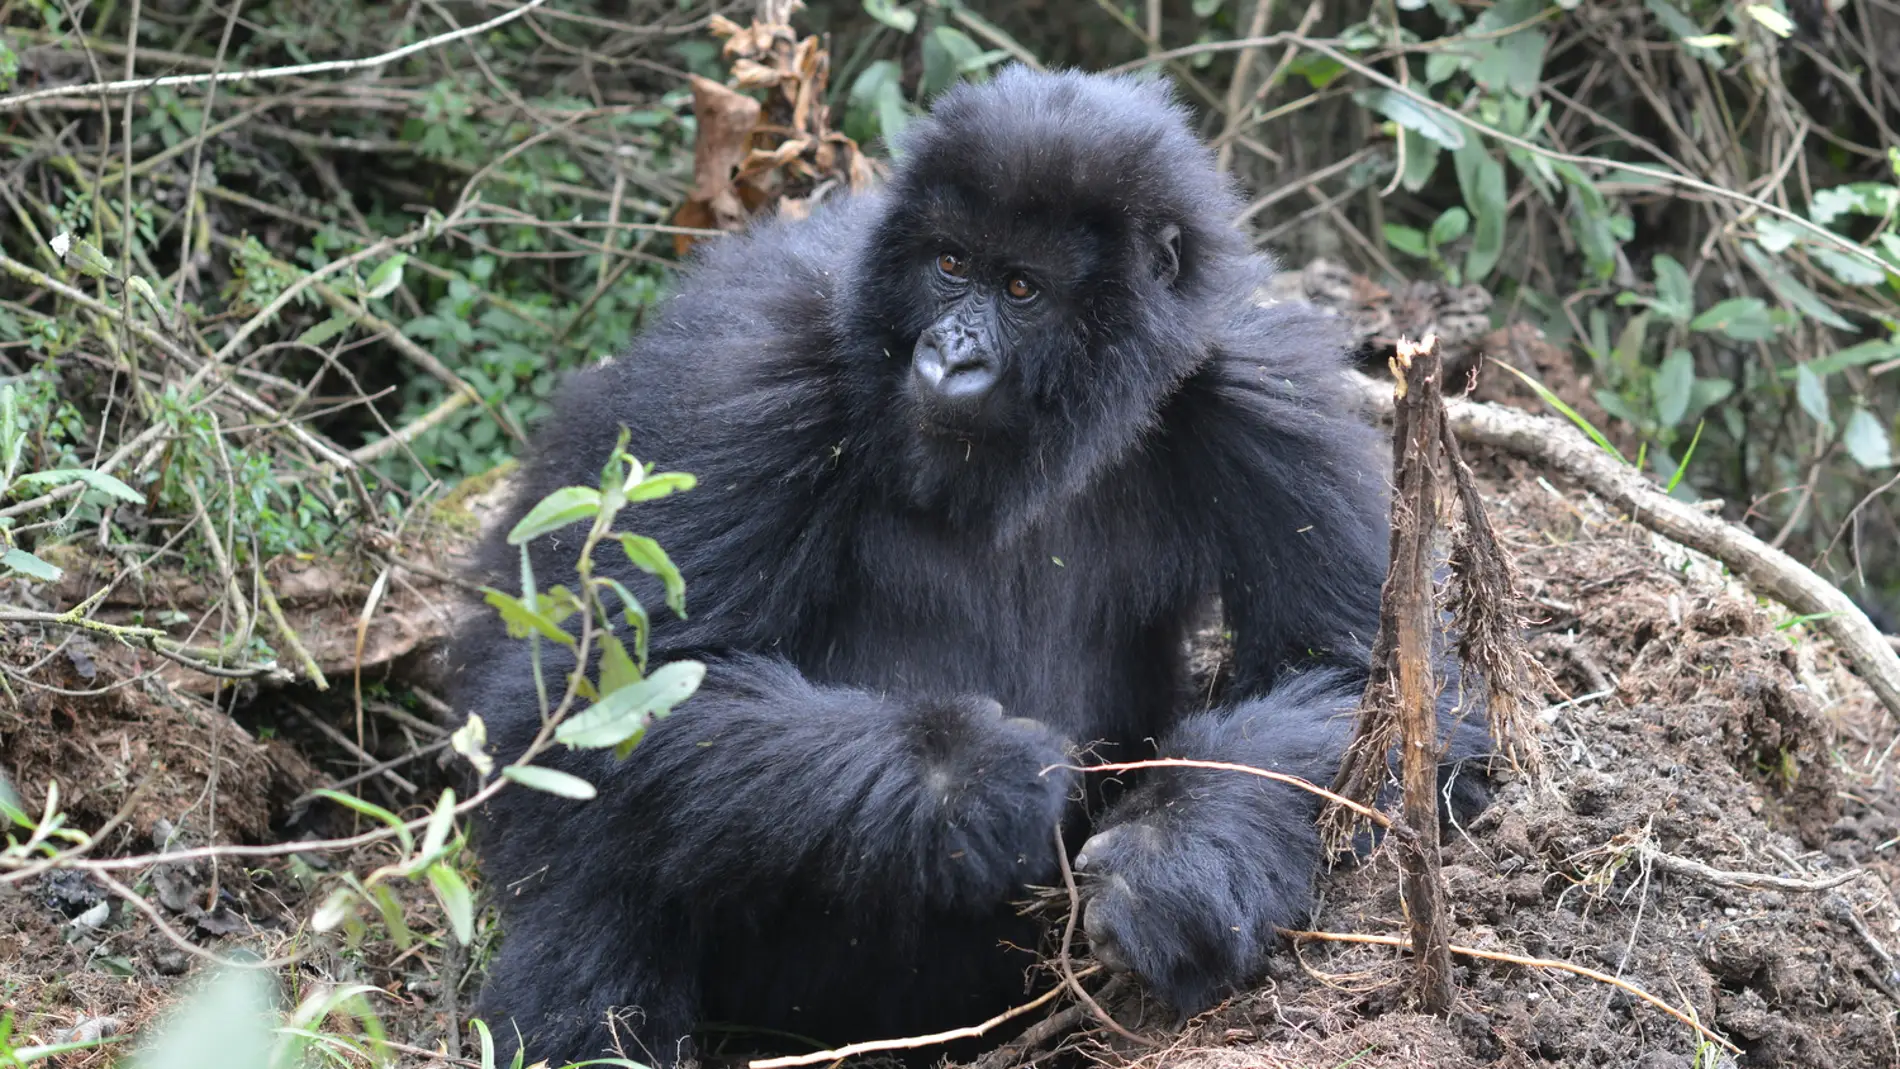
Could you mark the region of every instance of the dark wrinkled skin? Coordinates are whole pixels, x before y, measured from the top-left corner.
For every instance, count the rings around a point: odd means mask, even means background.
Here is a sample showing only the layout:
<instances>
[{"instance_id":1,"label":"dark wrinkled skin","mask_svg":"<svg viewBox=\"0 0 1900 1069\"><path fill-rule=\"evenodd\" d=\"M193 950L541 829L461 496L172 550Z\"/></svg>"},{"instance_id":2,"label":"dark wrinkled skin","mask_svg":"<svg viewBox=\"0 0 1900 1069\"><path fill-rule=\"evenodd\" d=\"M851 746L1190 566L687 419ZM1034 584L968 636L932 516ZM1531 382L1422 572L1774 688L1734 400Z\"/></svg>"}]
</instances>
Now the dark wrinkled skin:
<instances>
[{"instance_id":1,"label":"dark wrinkled skin","mask_svg":"<svg viewBox=\"0 0 1900 1069\"><path fill-rule=\"evenodd\" d=\"M487 806L479 838L488 892L501 901L505 936L478 1007L510 1053L521 1033L531 1059L583 1059L612 1047L664 1064L690 1054L694 1025L709 1021L790 1032L829 1044L970 1025L1021 999L1038 929L1015 909L1027 886L1059 883L1053 828L1062 820L1087 899L1083 924L1095 954L1185 1013L1200 1010L1258 973L1281 927L1306 918L1321 857L1312 795L1250 776L1179 768L1108 780L1043 769L1059 763L1178 756L1244 763L1330 781L1364 680L1387 555L1386 450L1345 389L1341 332L1309 306L1252 302L1268 268L1230 224L1238 204L1163 88L1130 80L1015 71L948 93L910 133L888 190L831 202L809 218L709 244L625 355L572 377L535 441L506 530L527 506L563 484L593 485L622 425L638 458L698 476L697 489L629 509L625 525L660 540L686 576L690 617L654 614L653 661L698 657L711 666L703 687L620 763L605 751L556 751L543 759L598 786L587 804L511 788ZM518 755L539 724L527 650L484 614L458 641L456 708L484 717L498 758ZM1188 693L1183 639L1215 596L1234 639L1230 680L1221 694ZM1455 720L1447 697L1448 771L1487 748L1481 716ZM535 542L533 563L543 585L573 573L573 532ZM599 565L658 606L658 589L614 552ZM1469 813L1484 797L1480 770L1453 778L1455 807ZM511 587L516 550L489 542L488 579Z\"/></svg>"}]
</instances>

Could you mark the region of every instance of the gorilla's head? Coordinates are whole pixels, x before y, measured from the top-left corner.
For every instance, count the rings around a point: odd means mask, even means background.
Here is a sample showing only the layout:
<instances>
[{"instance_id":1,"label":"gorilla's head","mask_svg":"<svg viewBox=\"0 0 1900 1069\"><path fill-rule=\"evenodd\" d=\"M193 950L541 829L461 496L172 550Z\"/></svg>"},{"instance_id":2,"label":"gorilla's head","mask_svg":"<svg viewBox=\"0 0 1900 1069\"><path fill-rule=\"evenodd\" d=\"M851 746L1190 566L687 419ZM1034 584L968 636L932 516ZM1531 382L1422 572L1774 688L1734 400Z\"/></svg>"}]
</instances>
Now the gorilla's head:
<instances>
[{"instance_id":1,"label":"gorilla's head","mask_svg":"<svg viewBox=\"0 0 1900 1069\"><path fill-rule=\"evenodd\" d=\"M902 136L896 170L852 288L853 324L877 341L875 382L882 401L900 411L904 436L902 481L914 504L945 508L966 518L1012 516L1080 489L1135 444L1178 384L1206 359L1214 339L1258 283L1262 267L1233 223L1239 203L1163 82L1128 77L1034 72L1012 66L987 83L954 88Z\"/></svg>"}]
</instances>

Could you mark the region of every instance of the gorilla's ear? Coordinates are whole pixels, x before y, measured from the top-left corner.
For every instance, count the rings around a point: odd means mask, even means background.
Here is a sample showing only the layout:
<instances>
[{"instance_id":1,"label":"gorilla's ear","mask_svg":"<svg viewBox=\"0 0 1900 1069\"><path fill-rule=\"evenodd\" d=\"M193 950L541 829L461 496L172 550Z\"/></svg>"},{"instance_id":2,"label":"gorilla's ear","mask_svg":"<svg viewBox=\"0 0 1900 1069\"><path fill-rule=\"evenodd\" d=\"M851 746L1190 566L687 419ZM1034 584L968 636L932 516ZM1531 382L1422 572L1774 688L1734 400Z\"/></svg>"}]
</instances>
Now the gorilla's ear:
<instances>
[{"instance_id":1,"label":"gorilla's ear","mask_svg":"<svg viewBox=\"0 0 1900 1069\"><path fill-rule=\"evenodd\" d=\"M1158 280L1165 286L1171 286L1179 273L1182 235L1180 227L1174 224L1167 224L1159 230L1155 236L1156 247L1155 272Z\"/></svg>"}]
</instances>

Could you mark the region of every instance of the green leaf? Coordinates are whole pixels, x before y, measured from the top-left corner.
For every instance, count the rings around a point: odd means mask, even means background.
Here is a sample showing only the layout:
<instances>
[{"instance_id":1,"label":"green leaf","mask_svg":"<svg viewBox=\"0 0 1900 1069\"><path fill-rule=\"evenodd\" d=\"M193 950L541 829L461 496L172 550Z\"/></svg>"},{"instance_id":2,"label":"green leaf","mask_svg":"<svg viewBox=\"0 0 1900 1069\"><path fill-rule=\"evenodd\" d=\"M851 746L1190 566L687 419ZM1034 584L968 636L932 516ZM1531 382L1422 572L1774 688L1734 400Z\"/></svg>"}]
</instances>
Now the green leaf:
<instances>
[{"instance_id":1,"label":"green leaf","mask_svg":"<svg viewBox=\"0 0 1900 1069\"><path fill-rule=\"evenodd\" d=\"M220 969L161 1024L155 1036L143 1043L133 1060L138 1069L201 1069L212 1064L240 1069L260 1069L273 1063L271 1032L273 1022L272 1005L275 995L271 973L254 968L232 967Z\"/></svg>"},{"instance_id":2,"label":"green leaf","mask_svg":"<svg viewBox=\"0 0 1900 1069\"><path fill-rule=\"evenodd\" d=\"M1454 160L1462 196L1465 204L1476 221L1473 244L1465 263L1465 277L1468 282L1480 282L1491 273L1501 255L1505 235L1508 200L1503 165L1474 137L1455 153Z\"/></svg>"},{"instance_id":3,"label":"green leaf","mask_svg":"<svg viewBox=\"0 0 1900 1069\"><path fill-rule=\"evenodd\" d=\"M1884 340L1876 339L1863 342L1809 362L1805 366L1811 369L1814 374L1824 376L1850 368L1874 363L1900 356L1900 340ZM1783 372L1785 377L1793 372Z\"/></svg>"},{"instance_id":4,"label":"green leaf","mask_svg":"<svg viewBox=\"0 0 1900 1069\"><path fill-rule=\"evenodd\" d=\"M1611 229L1609 217L1600 193L1587 179L1581 185L1565 176L1572 192L1569 204L1575 234L1591 274L1599 280L1608 280L1615 271L1618 244Z\"/></svg>"},{"instance_id":5,"label":"green leaf","mask_svg":"<svg viewBox=\"0 0 1900 1069\"><path fill-rule=\"evenodd\" d=\"M1442 150L1439 145L1408 129L1402 129L1400 133L1405 152L1404 171L1401 180L1402 187L1411 192L1418 192L1428 183L1435 171Z\"/></svg>"},{"instance_id":6,"label":"green leaf","mask_svg":"<svg viewBox=\"0 0 1900 1069\"><path fill-rule=\"evenodd\" d=\"M923 50L924 70L919 86L919 92L927 97L940 92L956 82L960 76L974 69L980 69L984 51L975 41L962 31L950 26L938 26L925 38Z\"/></svg>"},{"instance_id":7,"label":"green leaf","mask_svg":"<svg viewBox=\"0 0 1900 1069\"><path fill-rule=\"evenodd\" d=\"M1506 218L1502 210L1488 210L1478 214L1472 244L1467 256L1465 266L1465 280L1469 283L1479 283L1492 272L1501 257L1506 233Z\"/></svg>"},{"instance_id":8,"label":"green leaf","mask_svg":"<svg viewBox=\"0 0 1900 1069\"><path fill-rule=\"evenodd\" d=\"M1688 350L1679 348L1672 351L1663 361L1655 378L1654 393L1658 420L1665 427L1673 427L1682 421L1688 410L1695 381L1693 356Z\"/></svg>"},{"instance_id":9,"label":"green leaf","mask_svg":"<svg viewBox=\"0 0 1900 1069\"><path fill-rule=\"evenodd\" d=\"M48 582L55 582L63 578L63 570L24 550L9 547L0 557L0 567L11 573L18 573L39 581Z\"/></svg>"},{"instance_id":10,"label":"green leaf","mask_svg":"<svg viewBox=\"0 0 1900 1069\"><path fill-rule=\"evenodd\" d=\"M0 819L11 824L29 828L34 827L34 821L26 815L25 803L3 771L0 771Z\"/></svg>"},{"instance_id":11,"label":"green leaf","mask_svg":"<svg viewBox=\"0 0 1900 1069\"><path fill-rule=\"evenodd\" d=\"M1377 111L1403 128L1412 130L1445 148L1455 150L1464 144L1466 139L1463 129L1455 120L1444 119L1407 96L1388 90L1361 90L1353 95L1361 105Z\"/></svg>"},{"instance_id":12,"label":"green leaf","mask_svg":"<svg viewBox=\"0 0 1900 1069\"><path fill-rule=\"evenodd\" d=\"M1469 228L1470 216L1462 207L1452 207L1443 212L1433 223L1429 237L1431 245L1440 246L1455 241L1464 235Z\"/></svg>"},{"instance_id":13,"label":"green leaf","mask_svg":"<svg viewBox=\"0 0 1900 1069\"><path fill-rule=\"evenodd\" d=\"M622 602L624 620L635 629L636 642L634 656L643 669L647 660L647 651L650 622L646 611L641 603L624 585L610 577L598 577L595 582L612 591Z\"/></svg>"},{"instance_id":14,"label":"green leaf","mask_svg":"<svg viewBox=\"0 0 1900 1069\"><path fill-rule=\"evenodd\" d=\"M332 316L307 330L296 339L297 344L318 347L322 346L343 333L353 323L349 317L340 314Z\"/></svg>"},{"instance_id":15,"label":"green leaf","mask_svg":"<svg viewBox=\"0 0 1900 1069\"><path fill-rule=\"evenodd\" d=\"M1586 434L1601 448L1619 461L1628 463L1622 455L1594 425L1535 378L1527 373L1493 358L1493 363L1521 379L1543 400L1562 414Z\"/></svg>"},{"instance_id":16,"label":"green leaf","mask_svg":"<svg viewBox=\"0 0 1900 1069\"><path fill-rule=\"evenodd\" d=\"M586 710L561 723L556 730L556 740L575 748L603 748L617 746L644 732L651 718L663 717L697 690L705 674L705 665L696 661L677 661L662 666L647 678L614 691Z\"/></svg>"},{"instance_id":17,"label":"green leaf","mask_svg":"<svg viewBox=\"0 0 1900 1069\"><path fill-rule=\"evenodd\" d=\"M1673 494L1681 482L1698 445L1706 423L1699 421L1690 443L1681 461L1676 467L1665 487L1665 493Z\"/></svg>"},{"instance_id":18,"label":"green leaf","mask_svg":"<svg viewBox=\"0 0 1900 1069\"><path fill-rule=\"evenodd\" d=\"M395 832L405 854L414 850L414 840L404 821L393 813L375 804L355 796L329 788L318 788L310 792L316 796L326 798L386 825Z\"/></svg>"},{"instance_id":19,"label":"green leaf","mask_svg":"<svg viewBox=\"0 0 1900 1069\"><path fill-rule=\"evenodd\" d=\"M1802 409L1817 423L1825 427L1832 427L1828 398L1824 382L1807 364L1799 364L1795 370L1795 378L1797 399Z\"/></svg>"},{"instance_id":20,"label":"green leaf","mask_svg":"<svg viewBox=\"0 0 1900 1069\"><path fill-rule=\"evenodd\" d=\"M651 500L666 496L677 491L685 491L693 489L696 485L696 477L685 473L668 472L647 476L627 491L626 498L627 502L635 502Z\"/></svg>"},{"instance_id":21,"label":"green leaf","mask_svg":"<svg viewBox=\"0 0 1900 1069\"><path fill-rule=\"evenodd\" d=\"M377 908L393 942L398 949L407 949L414 941L412 933L406 922L404 905L388 883L380 883L369 886L368 891L370 900Z\"/></svg>"},{"instance_id":22,"label":"green leaf","mask_svg":"<svg viewBox=\"0 0 1900 1069\"><path fill-rule=\"evenodd\" d=\"M598 794L596 788L585 780L567 773L546 767L530 765L510 765L503 768L502 773L504 777L523 786L559 796L577 800L590 800Z\"/></svg>"},{"instance_id":23,"label":"green leaf","mask_svg":"<svg viewBox=\"0 0 1900 1069\"><path fill-rule=\"evenodd\" d=\"M644 571L661 579L665 587L667 604L677 616L684 618L684 582L680 572L657 542L649 537L627 533L617 535L630 562Z\"/></svg>"},{"instance_id":24,"label":"green leaf","mask_svg":"<svg viewBox=\"0 0 1900 1069\"><path fill-rule=\"evenodd\" d=\"M1883 284L1888 276L1888 272L1858 257L1848 255L1829 248L1815 246L1808 250L1809 255L1844 284L1856 286L1873 286Z\"/></svg>"},{"instance_id":25,"label":"green leaf","mask_svg":"<svg viewBox=\"0 0 1900 1069\"><path fill-rule=\"evenodd\" d=\"M552 618L530 606L524 600L490 588L484 588L485 600L499 612L511 637L524 639L531 634L537 634L561 645L573 648L577 645L575 638L562 630Z\"/></svg>"},{"instance_id":26,"label":"green leaf","mask_svg":"<svg viewBox=\"0 0 1900 1069\"><path fill-rule=\"evenodd\" d=\"M456 794L453 788L445 788L426 828L423 841L418 856L432 861L444 848L453 829L456 803Z\"/></svg>"},{"instance_id":27,"label":"green leaf","mask_svg":"<svg viewBox=\"0 0 1900 1069\"><path fill-rule=\"evenodd\" d=\"M1640 426L1645 422L1641 414L1619 394L1614 391L1606 389L1593 390L1593 397L1609 415L1632 426Z\"/></svg>"},{"instance_id":28,"label":"green leaf","mask_svg":"<svg viewBox=\"0 0 1900 1069\"><path fill-rule=\"evenodd\" d=\"M1690 322L1691 329L1704 332L1718 330L1732 338L1742 341L1766 340L1774 335L1775 327L1769 316L1766 304L1758 298L1744 297L1725 300L1710 308Z\"/></svg>"},{"instance_id":29,"label":"green leaf","mask_svg":"<svg viewBox=\"0 0 1900 1069\"><path fill-rule=\"evenodd\" d=\"M875 109L878 119L880 133L887 142L901 133L911 119L900 86L895 83L888 83L880 89L875 101Z\"/></svg>"},{"instance_id":30,"label":"green leaf","mask_svg":"<svg viewBox=\"0 0 1900 1069\"><path fill-rule=\"evenodd\" d=\"M480 1051L479 1069L497 1069L495 1047L492 1035L485 1022L478 1018L471 1018L469 1024L477 1031ZM520 1060L521 1052L517 1052L517 1060Z\"/></svg>"},{"instance_id":31,"label":"green leaf","mask_svg":"<svg viewBox=\"0 0 1900 1069\"><path fill-rule=\"evenodd\" d=\"M1441 48L1428 53L1425 66L1425 78L1428 86L1436 86L1471 66L1473 59L1461 49Z\"/></svg>"},{"instance_id":32,"label":"green leaf","mask_svg":"<svg viewBox=\"0 0 1900 1069\"><path fill-rule=\"evenodd\" d=\"M1323 90L1345 72L1346 68L1337 61L1321 54L1308 52L1303 54L1290 65L1288 69L1291 74L1305 79L1314 90Z\"/></svg>"},{"instance_id":33,"label":"green leaf","mask_svg":"<svg viewBox=\"0 0 1900 1069\"><path fill-rule=\"evenodd\" d=\"M626 687L639 683L642 677L640 670L636 665L617 636L606 634L600 636L601 651L600 674L600 690L603 695L610 695Z\"/></svg>"},{"instance_id":34,"label":"green leaf","mask_svg":"<svg viewBox=\"0 0 1900 1069\"><path fill-rule=\"evenodd\" d=\"M1900 187L1882 183L1858 182L1816 191L1809 209L1809 216L1815 222L1824 226L1833 223L1840 215L1855 214L1884 218L1900 211Z\"/></svg>"},{"instance_id":35,"label":"green leaf","mask_svg":"<svg viewBox=\"0 0 1900 1069\"><path fill-rule=\"evenodd\" d=\"M556 531L582 520L591 519L598 513L601 502L600 492L594 489L570 486L556 491L546 497L514 526L507 538L509 544L520 545L542 535Z\"/></svg>"},{"instance_id":36,"label":"green leaf","mask_svg":"<svg viewBox=\"0 0 1900 1069\"><path fill-rule=\"evenodd\" d=\"M1784 14L1768 4L1753 4L1744 9L1755 21L1777 36L1784 38L1790 37L1795 28L1794 23Z\"/></svg>"},{"instance_id":37,"label":"green leaf","mask_svg":"<svg viewBox=\"0 0 1900 1069\"><path fill-rule=\"evenodd\" d=\"M469 944L473 938L474 918L473 897L466 883L457 872L443 862L428 867L427 874L430 885L448 917L456 940L463 945Z\"/></svg>"},{"instance_id":38,"label":"green leaf","mask_svg":"<svg viewBox=\"0 0 1900 1069\"><path fill-rule=\"evenodd\" d=\"M1783 300L1810 318L1842 331L1858 334L1858 329L1840 315L1809 288L1796 279L1752 242L1744 241L1741 245L1744 255Z\"/></svg>"},{"instance_id":39,"label":"green leaf","mask_svg":"<svg viewBox=\"0 0 1900 1069\"><path fill-rule=\"evenodd\" d=\"M381 264L371 275L365 284L362 292L365 299L374 300L386 297L401 285L403 280L403 268L408 258L407 254L397 253Z\"/></svg>"},{"instance_id":40,"label":"green leaf","mask_svg":"<svg viewBox=\"0 0 1900 1069\"><path fill-rule=\"evenodd\" d=\"M1687 272L1677 260L1666 254L1658 254L1652 258L1657 293L1656 308L1674 322L1685 323L1692 317L1694 310L1693 286Z\"/></svg>"},{"instance_id":41,"label":"green leaf","mask_svg":"<svg viewBox=\"0 0 1900 1069\"><path fill-rule=\"evenodd\" d=\"M1769 253L1781 253L1798 241L1808 236L1804 229L1781 218L1764 216L1755 220L1755 240Z\"/></svg>"},{"instance_id":42,"label":"green leaf","mask_svg":"<svg viewBox=\"0 0 1900 1069\"><path fill-rule=\"evenodd\" d=\"M14 481L20 487L51 487L76 481L85 483L90 488L129 503L142 504L146 498L120 480L108 474L88 469L66 468L24 474Z\"/></svg>"},{"instance_id":43,"label":"green leaf","mask_svg":"<svg viewBox=\"0 0 1900 1069\"><path fill-rule=\"evenodd\" d=\"M1864 408L1860 408L1850 417L1842 441L1849 454L1863 467L1873 469L1888 467L1893 464L1891 444L1887 430L1878 418Z\"/></svg>"},{"instance_id":44,"label":"green leaf","mask_svg":"<svg viewBox=\"0 0 1900 1069\"><path fill-rule=\"evenodd\" d=\"M1476 57L1471 69L1472 78L1486 88L1496 92L1506 92L1525 97L1535 94L1540 81L1544 53L1549 36L1541 30L1525 29L1493 41L1473 41L1468 46Z\"/></svg>"},{"instance_id":45,"label":"green leaf","mask_svg":"<svg viewBox=\"0 0 1900 1069\"><path fill-rule=\"evenodd\" d=\"M92 278L116 278L111 263L95 245L83 238L74 238L70 233L63 231L53 237L49 244L66 265Z\"/></svg>"},{"instance_id":46,"label":"green leaf","mask_svg":"<svg viewBox=\"0 0 1900 1069\"><path fill-rule=\"evenodd\" d=\"M1698 415L1711 406L1719 403L1727 398L1734 390L1734 382L1723 379L1697 378L1691 393L1689 415Z\"/></svg>"},{"instance_id":47,"label":"green leaf","mask_svg":"<svg viewBox=\"0 0 1900 1069\"><path fill-rule=\"evenodd\" d=\"M1423 259L1430 255L1424 233L1414 228L1392 223L1386 223L1383 230L1386 241L1391 247L1407 255Z\"/></svg>"},{"instance_id":48,"label":"green leaf","mask_svg":"<svg viewBox=\"0 0 1900 1069\"><path fill-rule=\"evenodd\" d=\"M863 0L862 6L864 11L879 22L903 34L909 34L915 30L917 23L917 14L906 7L899 7L891 0Z\"/></svg>"},{"instance_id":49,"label":"green leaf","mask_svg":"<svg viewBox=\"0 0 1900 1069\"><path fill-rule=\"evenodd\" d=\"M1649 313L1645 312L1633 316L1625 325L1611 354L1612 363L1622 370L1625 377L1635 378L1643 364L1642 352L1646 342Z\"/></svg>"}]
</instances>

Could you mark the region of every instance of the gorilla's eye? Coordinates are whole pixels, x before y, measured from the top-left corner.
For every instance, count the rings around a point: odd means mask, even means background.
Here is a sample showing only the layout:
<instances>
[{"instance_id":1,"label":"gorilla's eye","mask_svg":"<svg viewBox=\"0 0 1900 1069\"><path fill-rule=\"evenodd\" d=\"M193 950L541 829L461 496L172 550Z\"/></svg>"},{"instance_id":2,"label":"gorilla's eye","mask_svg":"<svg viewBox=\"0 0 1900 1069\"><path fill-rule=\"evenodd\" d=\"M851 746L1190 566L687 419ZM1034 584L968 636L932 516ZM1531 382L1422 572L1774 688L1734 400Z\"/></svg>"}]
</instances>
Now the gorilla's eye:
<instances>
[{"instance_id":1,"label":"gorilla's eye","mask_svg":"<svg viewBox=\"0 0 1900 1069\"><path fill-rule=\"evenodd\" d=\"M1012 276L1007 280L1006 291L1011 298L1020 301L1025 301L1033 297L1037 292L1035 286L1028 280L1021 276Z\"/></svg>"},{"instance_id":2,"label":"gorilla's eye","mask_svg":"<svg viewBox=\"0 0 1900 1069\"><path fill-rule=\"evenodd\" d=\"M967 271L967 266L964 260L955 254L946 252L939 255L936 262L940 272L947 276L955 278L963 278Z\"/></svg>"}]
</instances>

